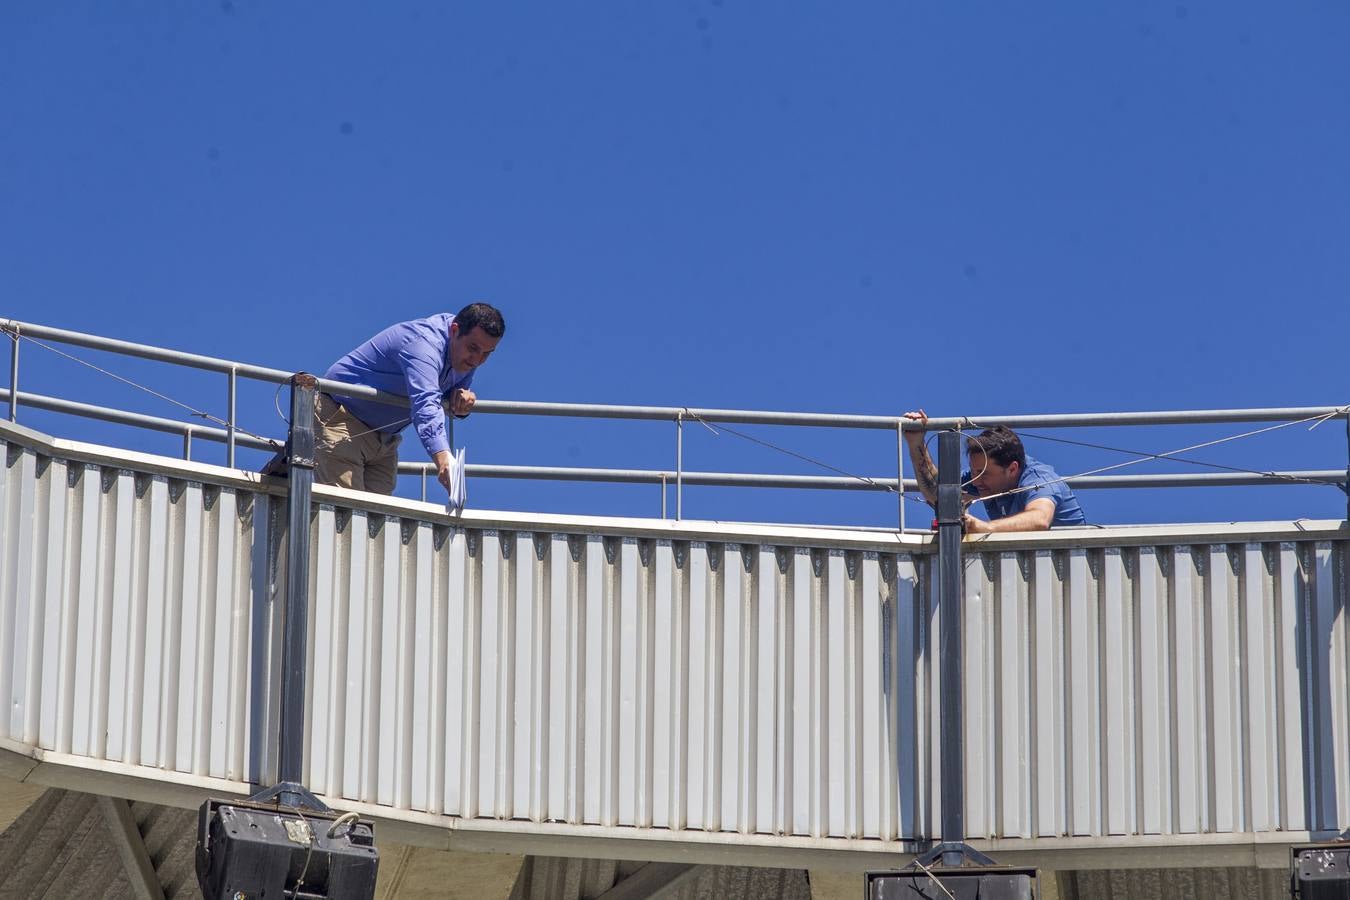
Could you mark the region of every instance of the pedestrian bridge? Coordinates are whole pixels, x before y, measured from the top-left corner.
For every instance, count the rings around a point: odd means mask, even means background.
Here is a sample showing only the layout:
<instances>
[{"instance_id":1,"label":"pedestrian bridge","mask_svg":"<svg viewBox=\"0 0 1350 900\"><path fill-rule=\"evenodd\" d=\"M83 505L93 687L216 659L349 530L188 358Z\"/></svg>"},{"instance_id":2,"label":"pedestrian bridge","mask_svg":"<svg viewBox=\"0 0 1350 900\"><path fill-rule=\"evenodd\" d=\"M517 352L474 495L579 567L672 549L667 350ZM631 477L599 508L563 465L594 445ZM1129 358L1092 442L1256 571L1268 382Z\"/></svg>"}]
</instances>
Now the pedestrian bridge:
<instances>
[{"instance_id":1,"label":"pedestrian bridge","mask_svg":"<svg viewBox=\"0 0 1350 900\"><path fill-rule=\"evenodd\" d=\"M452 519L440 505L313 487L304 783L329 805L378 819L380 837L426 846L560 856L865 870L900 865L940 836L935 539L903 532L469 511ZM1081 529L965 540L965 827L972 845L1006 862L1062 869L1229 866L1287 868L1289 844L1338 835L1350 825L1350 650L1344 521L1303 521ZM63 440L4 423L0 516L0 773L12 779L193 809L209 796L245 796L274 780L287 483L245 471Z\"/></svg>"}]
</instances>

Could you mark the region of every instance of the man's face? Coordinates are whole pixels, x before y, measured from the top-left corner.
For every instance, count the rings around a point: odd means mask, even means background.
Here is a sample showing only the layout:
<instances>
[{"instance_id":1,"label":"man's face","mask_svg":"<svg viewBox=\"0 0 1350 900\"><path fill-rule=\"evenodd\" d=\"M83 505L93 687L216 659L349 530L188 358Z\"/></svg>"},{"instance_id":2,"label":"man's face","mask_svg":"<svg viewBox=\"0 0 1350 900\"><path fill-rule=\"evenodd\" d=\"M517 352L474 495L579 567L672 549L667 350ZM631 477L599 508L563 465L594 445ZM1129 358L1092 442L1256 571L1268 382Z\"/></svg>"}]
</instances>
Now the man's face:
<instances>
[{"instance_id":1,"label":"man's face","mask_svg":"<svg viewBox=\"0 0 1350 900\"><path fill-rule=\"evenodd\" d=\"M460 333L458 323L451 323L451 355L452 367L455 371L464 372L482 365L496 348L500 339L489 336L478 325L466 333Z\"/></svg>"},{"instance_id":2,"label":"man's face","mask_svg":"<svg viewBox=\"0 0 1350 900\"><path fill-rule=\"evenodd\" d=\"M1016 487L1020 476L1020 465L1015 461L1004 467L978 450L972 450L968 453L971 476L971 485L975 487L981 497L1005 492Z\"/></svg>"}]
</instances>

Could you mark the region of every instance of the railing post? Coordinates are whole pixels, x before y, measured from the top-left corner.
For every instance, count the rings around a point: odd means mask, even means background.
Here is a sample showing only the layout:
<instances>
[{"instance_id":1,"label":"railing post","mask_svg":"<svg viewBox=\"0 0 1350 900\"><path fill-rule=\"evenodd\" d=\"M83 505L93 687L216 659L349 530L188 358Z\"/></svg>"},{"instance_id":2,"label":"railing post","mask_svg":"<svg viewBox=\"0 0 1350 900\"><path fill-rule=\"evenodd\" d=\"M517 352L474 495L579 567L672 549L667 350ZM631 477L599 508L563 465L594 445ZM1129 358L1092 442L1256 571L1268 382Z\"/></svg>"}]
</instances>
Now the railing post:
<instances>
[{"instance_id":1,"label":"railing post","mask_svg":"<svg viewBox=\"0 0 1350 900\"><path fill-rule=\"evenodd\" d=\"M667 518L667 476L662 472L660 479L661 489L661 517L663 520Z\"/></svg>"},{"instance_id":2,"label":"railing post","mask_svg":"<svg viewBox=\"0 0 1350 900\"><path fill-rule=\"evenodd\" d=\"M291 378L290 431L286 464L288 483L287 508L286 587L283 627L278 783L300 786L302 777L305 711L305 684L311 496L315 465L314 406L316 378L306 373L299 373ZM297 793L289 798L284 790L281 799L288 805L296 805L302 797Z\"/></svg>"},{"instance_id":3,"label":"railing post","mask_svg":"<svg viewBox=\"0 0 1350 900\"><path fill-rule=\"evenodd\" d=\"M905 469L905 445L902 419L896 423L897 443L897 473L899 529L902 534L905 528L905 489L904 485Z\"/></svg>"},{"instance_id":4,"label":"railing post","mask_svg":"<svg viewBox=\"0 0 1350 900\"><path fill-rule=\"evenodd\" d=\"M939 434L938 541L937 585L940 609L941 726L940 741L941 763L941 837L943 844L961 845L964 841L963 653L962 646L962 514L960 474L960 434L953 431L945 431ZM943 851L943 866L961 865L962 855L960 849Z\"/></svg>"},{"instance_id":5,"label":"railing post","mask_svg":"<svg viewBox=\"0 0 1350 900\"><path fill-rule=\"evenodd\" d=\"M19 362L19 325L12 325L13 330L9 331L12 342L11 347L9 417L10 422L17 422Z\"/></svg>"},{"instance_id":6,"label":"railing post","mask_svg":"<svg viewBox=\"0 0 1350 900\"><path fill-rule=\"evenodd\" d=\"M677 428L676 453L675 513L675 517L677 521L682 519L683 445L683 424L684 414L682 410L678 415L676 421Z\"/></svg>"},{"instance_id":7,"label":"railing post","mask_svg":"<svg viewBox=\"0 0 1350 900\"><path fill-rule=\"evenodd\" d=\"M193 429L190 427L186 427L183 433L183 458L186 462L191 460Z\"/></svg>"},{"instance_id":8,"label":"railing post","mask_svg":"<svg viewBox=\"0 0 1350 900\"><path fill-rule=\"evenodd\" d=\"M236 440L236 431L235 427L237 400L237 367L231 367L228 377L227 449L226 458L226 465L230 468L235 468Z\"/></svg>"}]
</instances>

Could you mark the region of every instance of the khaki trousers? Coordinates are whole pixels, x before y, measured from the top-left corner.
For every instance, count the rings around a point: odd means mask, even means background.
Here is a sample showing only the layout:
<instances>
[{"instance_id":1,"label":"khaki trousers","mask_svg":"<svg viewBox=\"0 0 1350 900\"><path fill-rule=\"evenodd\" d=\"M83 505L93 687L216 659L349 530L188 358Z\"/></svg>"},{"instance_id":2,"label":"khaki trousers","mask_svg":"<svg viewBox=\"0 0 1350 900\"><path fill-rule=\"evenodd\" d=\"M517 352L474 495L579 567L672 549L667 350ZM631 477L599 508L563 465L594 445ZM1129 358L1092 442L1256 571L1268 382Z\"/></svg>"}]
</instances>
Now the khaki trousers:
<instances>
[{"instance_id":1,"label":"khaki trousers","mask_svg":"<svg viewBox=\"0 0 1350 900\"><path fill-rule=\"evenodd\" d=\"M320 483L385 494L393 494L397 478L398 448L402 435L388 435L371 429L326 393L318 392L315 398L316 480Z\"/></svg>"}]
</instances>

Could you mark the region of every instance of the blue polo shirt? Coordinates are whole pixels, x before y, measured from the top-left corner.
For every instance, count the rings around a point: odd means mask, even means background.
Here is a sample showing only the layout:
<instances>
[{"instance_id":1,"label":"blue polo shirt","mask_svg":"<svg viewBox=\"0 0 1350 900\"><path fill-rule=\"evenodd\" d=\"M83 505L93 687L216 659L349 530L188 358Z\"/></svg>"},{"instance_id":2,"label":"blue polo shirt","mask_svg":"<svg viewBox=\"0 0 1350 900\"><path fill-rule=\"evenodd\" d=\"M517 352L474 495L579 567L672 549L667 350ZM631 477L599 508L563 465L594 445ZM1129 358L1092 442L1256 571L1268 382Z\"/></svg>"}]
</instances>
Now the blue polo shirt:
<instances>
[{"instance_id":1,"label":"blue polo shirt","mask_svg":"<svg viewBox=\"0 0 1350 900\"><path fill-rule=\"evenodd\" d=\"M460 374L453 371L450 358L450 328L455 316L447 313L396 324L382 331L333 364L324 375L325 379L367 386L410 399L409 410L372 400L334 395L334 399L368 427L388 435L399 434L411 420L429 456L449 448L442 401L454 388L468 387L472 382L475 369Z\"/></svg>"},{"instance_id":2,"label":"blue polo shirt","mask_svg":"<svg viewBox=\"0 0 1350 900\"><path fill-rule=\"evenodd\" d=\"M1030 501L1038 499L1051 499L1055 504L1055 511L1051 526L1086 525L1086 519L1074 493L1052 468L1028 455L1017 486L1020 490L1015 493L982 501L989 519L1001 519L1024 511ZM963 483L969 482L973 474L969 470L960 476ZM978 496L978 492L973 485L966 484L965 492Z\"/></svg>"}]
</instances>

